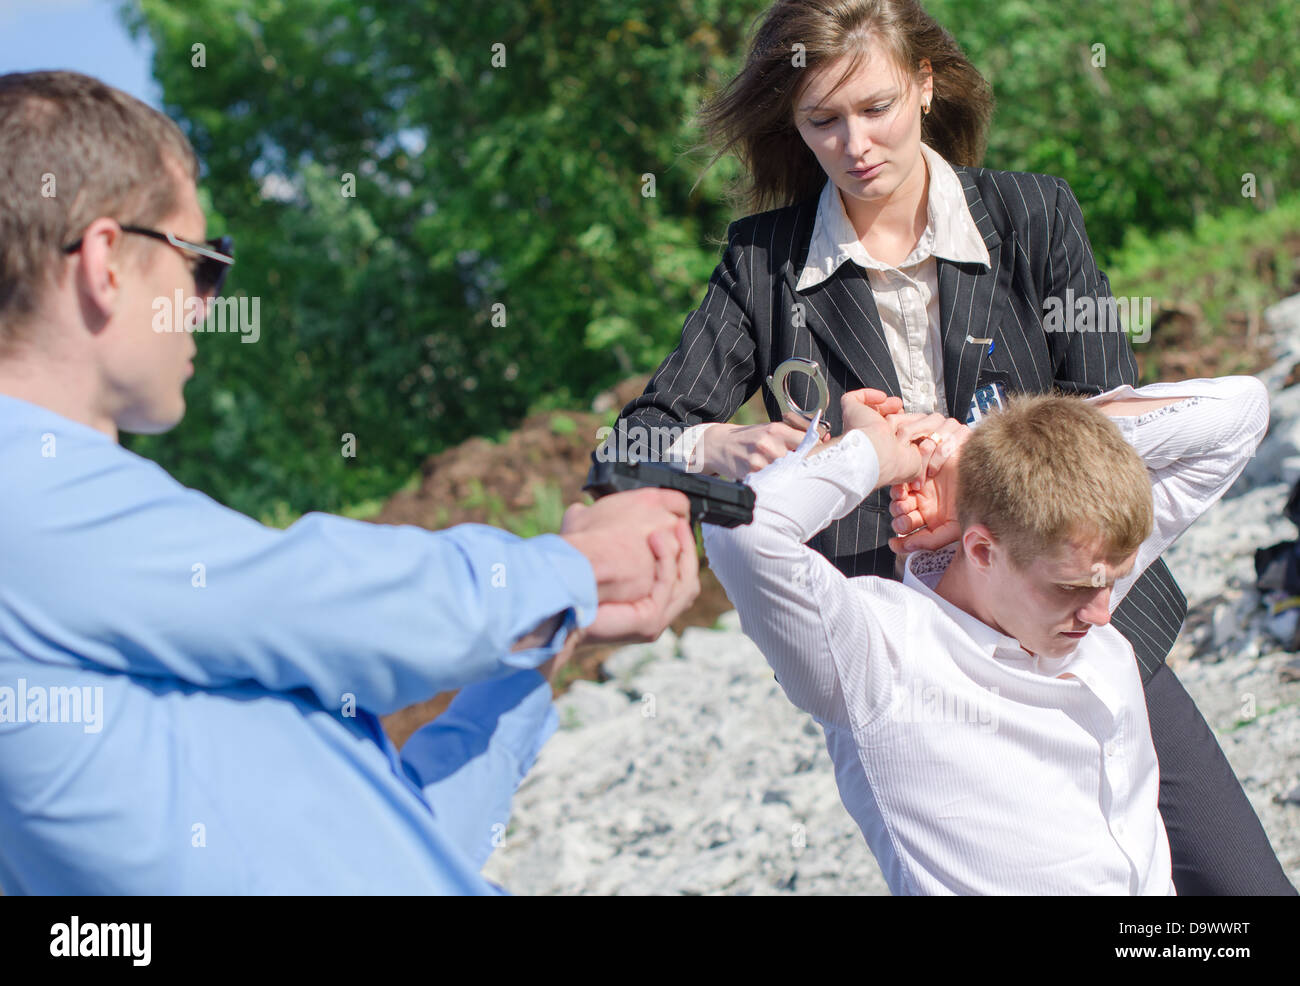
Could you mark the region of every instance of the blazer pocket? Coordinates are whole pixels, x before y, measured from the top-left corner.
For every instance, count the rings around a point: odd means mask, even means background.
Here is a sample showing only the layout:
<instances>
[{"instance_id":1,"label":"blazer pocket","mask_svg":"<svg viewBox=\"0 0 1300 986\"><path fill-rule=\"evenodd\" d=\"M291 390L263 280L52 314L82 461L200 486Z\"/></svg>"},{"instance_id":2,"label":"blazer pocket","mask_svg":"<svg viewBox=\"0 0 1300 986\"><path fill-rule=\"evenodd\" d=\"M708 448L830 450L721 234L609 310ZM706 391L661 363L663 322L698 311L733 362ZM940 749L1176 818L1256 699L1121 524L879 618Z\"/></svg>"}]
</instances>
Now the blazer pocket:
<instances>
[{"instance_id":1,"label":"blazer pocket","mask_svg":"<svg viewBox=\"0 0 1300 986\"><path fill-rule=\"evenodd\" d=\"M1000 383L1010 393L1013 387L1010 372L992 367L981 367L977 377L975 389L994 383Z\"/></svg>"}]
</instances>

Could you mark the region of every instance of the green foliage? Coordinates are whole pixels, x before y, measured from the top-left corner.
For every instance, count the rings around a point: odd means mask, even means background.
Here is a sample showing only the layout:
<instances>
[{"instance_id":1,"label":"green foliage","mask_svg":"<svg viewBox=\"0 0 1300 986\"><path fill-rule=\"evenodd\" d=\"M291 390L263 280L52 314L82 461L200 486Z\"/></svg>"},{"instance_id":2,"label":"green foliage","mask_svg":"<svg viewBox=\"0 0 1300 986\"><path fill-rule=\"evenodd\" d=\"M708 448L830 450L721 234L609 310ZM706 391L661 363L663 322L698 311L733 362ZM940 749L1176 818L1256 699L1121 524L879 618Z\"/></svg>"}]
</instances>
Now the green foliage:
<instances>
[{"instance_id":1,"label":"green foliage","mask_svg":"<svg viewBox=\"0 0 1300 986\"><path fill-rule=\"evenodd\" d=\"M1157 302L1197 306L1211 326L1220 324L1226 312L1260 312L1296 282L1298 266L1294 251L1300 236L1300 194L1284 198L1275 209L1261 216L1235 210L1220 216L1201 216L1191 230L1172 230L1153 237L1132 229L1107 272L1116 296L1152 297ZM1270 256L1270 260L1262 270L1259 257Z\"/></svg>"},{"instance_id":2,"label":"green foliage","mask_svg":"<svg viewBox=\"0 0 1300 986\"><path fill-rule=\"evenodd\" d=\"M570 435L577 431L578 427L576 422L573 418L562 415L555 415L550 422L550 427L552 432L557 435Z\"/></svg>"},{"instance_id":3,"label":"green foliage","mask_svg":"<svg viewBox=\"0 0 1300 986\"><path fill-rule=\"evenodd\" d=\"M680 161L682 124L740 47L746 9L721 0L692 0L647 24L638 4L501 2L473 9L458 3L372 5L340 0L141 0L132 24L152 38L166 106L187 131L203 161L217 228L234 234L238 259L230 288L262 300L261 341L245 346L226 336L201 336L186 422L166 436L131 439L134 450L158 459L178 477L249 513L281 499L297 510L330 509L384 494L423 457L477 434L496 434L543 399L568 405L637 367L657 361L711 272L716 251L705 242L726 228L717 177L689 195L699 170ZM356 436L356 458L339 454L345 433ZM194 44L204 44L205 68L192 66ZM655 176L655 196L642 196L643 175ZM505 66L492 65L497 43L504 45ZM345 196L347 175L355 176L355 197Z\"/></svg>"},{"instance_id":4,"label":"green foliage","mask_svg":"<svg viewBox=\"0 0 1300 986\"><path fill-rule=\"evenodd\" d=\"M719 166L691 193L704 159L682 153L701 137L689 127L701 97L731 76L743 55L746 31L766 0L695 0L647 6L625 0L383 3L352 0L131 0L126 19L153 40L167 110L190 135L202 160L212 231L235 235L237 260L230 289L261 301L261 340L202 335L185 423L167 435L130 438L130 447L159 461L183 481L257 517L365 504L393 491L426 456L474 435L500 435L532 408L573 408L627 374L652 369L675 346L685 314L700 302L730 219L721 193L732 166ZM1297 34L1289 0L1153 0L1149 2L932 0L927 5L993 83L998 100L986 166L1062 175L1077 192L1102 266L1127 229L1189 228L1202 213L1256 214L1300 178ZM1241 197L1245 173L1258 176L1259 199ZM1106 67L1093 67L1093 44L1105 44ZM355 436L356 456L342 455L346 434ZM194 45L204 45L205 67L194 67Z\"/></svg>"},{"instance_id":5,"label":"green foliage","mask_svg":"<svg viewBox=\"0 0 1300 986\"><path fill-rule=\"evenodd\" d=\"M501 518L500 526L522 537L531 537L541 534L559 532L567 504L564 502L559 485L552 483L535 483L533 487L534 506L523 512Z\"/></svg>"},{"instance_id":6,"label":"green foliage","mask_svg":"<svg viewBox=\"0 0 1300 986\"><path fill-rule=\"evenodd\" d=\"M1292 0L1144 0L1055 0L1051 3L929 0L925 7L953 34L974 64L993 85L997 103L984 167L1046 173L1066 177L1082 204L1090 239L1104 267L1130 227L1148 232L1189 227L1198 215L1238 211L1249 214L1269 209L1300 180L1300 94L1300 33ZM1243 198L1243 175L1256 176L1259 197Z\"/></svg>"}]
</instances>

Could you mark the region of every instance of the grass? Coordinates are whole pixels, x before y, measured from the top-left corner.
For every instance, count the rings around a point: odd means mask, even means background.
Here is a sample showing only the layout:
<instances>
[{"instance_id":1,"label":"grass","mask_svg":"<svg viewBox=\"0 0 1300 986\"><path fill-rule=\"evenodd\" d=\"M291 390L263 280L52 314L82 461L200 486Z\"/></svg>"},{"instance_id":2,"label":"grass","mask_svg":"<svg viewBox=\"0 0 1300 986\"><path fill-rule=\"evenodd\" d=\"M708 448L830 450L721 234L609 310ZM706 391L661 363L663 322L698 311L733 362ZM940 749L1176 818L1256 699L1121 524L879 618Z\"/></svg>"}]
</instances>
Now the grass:
<instances>
[{"instance_id":1,"label":"grass","mask_svg":"<svg viewBox=\"0 0 1300 986\"><path fill-rule=\"evenodd\" d=\"M1248 204L1216 216L1203 216L1190 231L1173 231L1152 237L1133 230L1105 268L1115 297L1151 297L1154 305L1199 310L1199 341L1205 344L1229 334L1228 314L1245 312L1249 325L1262 327L1262 310L1291 293L1300 271L1300 194L1281 199L1276 208L1261 214ZM1159 369L1152 366L1145 375L1155 378Z\"/></svg>"},{"instance_id":2,"label":"grass","mask_svg":"<svg viewBox=\"0 0 1300 986\"><path fill-rule=\"evenodd\" d=\"M301 517L302 513L291 510L285 501L276 501L257 518L261 523L267 526L282 529L289 527ZM368 499L341 508L336 514L353 519L366 520L377 515L392 494ZM421 472L417 469L396 492L413 492L419 488L422 478Z\"/></svg>"},{"instance_id":3,"label":"grass","mask_svg":"<svg viewBox=\"0 0 1300 986\"><path fill-rule=\"evenodd\" d=\"M534 483L532 489L534 501L533 506L517 511L508 511L501 496L486 492L479 481L472 480L470 494L462 501L461 506L468 509L484 508L486 513L485 524L501 528L525 538L559 531L567 505L563 499L559 485L555 483Z\"/></svg>"},{"instance_id":4,"label":"grass","mask_svg":"<svg viewBox=\"0 0 1300 986\"><path fill-rule=\"evenodd\" d=\"M1111 260L1107 272L1115 295L1144 296L1197 304L1212 323L1220 321L1226 309L1244 310L1292 282L1298 264L1286 241L1300 233L1300 194L1283 199L1275 209L1260 214L1247 206L1216 216L1203 216L1191 231L1175 231L1150 237L1134 230ZM1267 258L1264 273L1260 269L1260 254Z\"/></svg>"}]
</instances>

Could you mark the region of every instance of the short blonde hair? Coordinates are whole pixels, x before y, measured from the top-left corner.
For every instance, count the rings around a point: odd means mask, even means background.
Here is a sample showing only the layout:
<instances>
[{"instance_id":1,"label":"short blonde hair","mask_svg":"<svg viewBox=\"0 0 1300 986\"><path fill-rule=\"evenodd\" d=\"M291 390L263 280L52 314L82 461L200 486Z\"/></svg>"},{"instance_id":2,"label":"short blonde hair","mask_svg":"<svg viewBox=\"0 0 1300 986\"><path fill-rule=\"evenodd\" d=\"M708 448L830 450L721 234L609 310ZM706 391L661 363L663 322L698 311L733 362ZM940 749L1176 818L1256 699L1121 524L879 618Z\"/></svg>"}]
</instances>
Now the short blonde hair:
<instances>
[{"instance_id":1,"label":"short blonde hair","mask_svg":"<svg viewBox=\"0 0 1300 986\"><path fill-rule=\"evenodd\" d=\"M1153 519L1152 484L1144 463L1107 414L1078 397L1053 393L1012 395L1007 408L986 418L962 448L958 478L958 520L964 532L972 523L983 523L1006 549L1013 564L1023 571L1037 558L1053 554L1069 540L1099 538L1105 558L1113 564L1130 556L1151 533Z\"/></svg>"}]
</instances>

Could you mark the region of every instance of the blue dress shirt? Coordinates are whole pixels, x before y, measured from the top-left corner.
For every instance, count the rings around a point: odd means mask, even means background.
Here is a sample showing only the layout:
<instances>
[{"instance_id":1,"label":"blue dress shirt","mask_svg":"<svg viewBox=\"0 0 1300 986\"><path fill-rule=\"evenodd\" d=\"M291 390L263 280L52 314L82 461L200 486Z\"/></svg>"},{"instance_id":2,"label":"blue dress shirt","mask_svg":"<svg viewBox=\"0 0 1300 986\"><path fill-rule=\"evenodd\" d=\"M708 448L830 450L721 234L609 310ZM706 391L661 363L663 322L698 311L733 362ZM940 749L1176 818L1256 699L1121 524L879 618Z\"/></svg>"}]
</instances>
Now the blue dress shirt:
<instances>
[{"instance_id":1,"label":"blue dress shirt","mask_svg":"<svg viewBox=\"0 0 1300 986\"><path fill-rule=\"evenodd\" d=\"M465 524L438 533L311 512L283 532L263 525L175 481L161 468L93 429L26 401L0 395L0 856L0 885L6 894L498 893L478 872L506 832L511 796L558 723L547 681L534 669L558 651L571 631L594 621L597 601L593 572L585 557L556 534L523 539L483 525ZM415 733L398 753L376 717L455 688L462 689L444 714ZM564 620L546 646L510 652L516 640L560 612Z\"/></svg>"}]
</instances>

